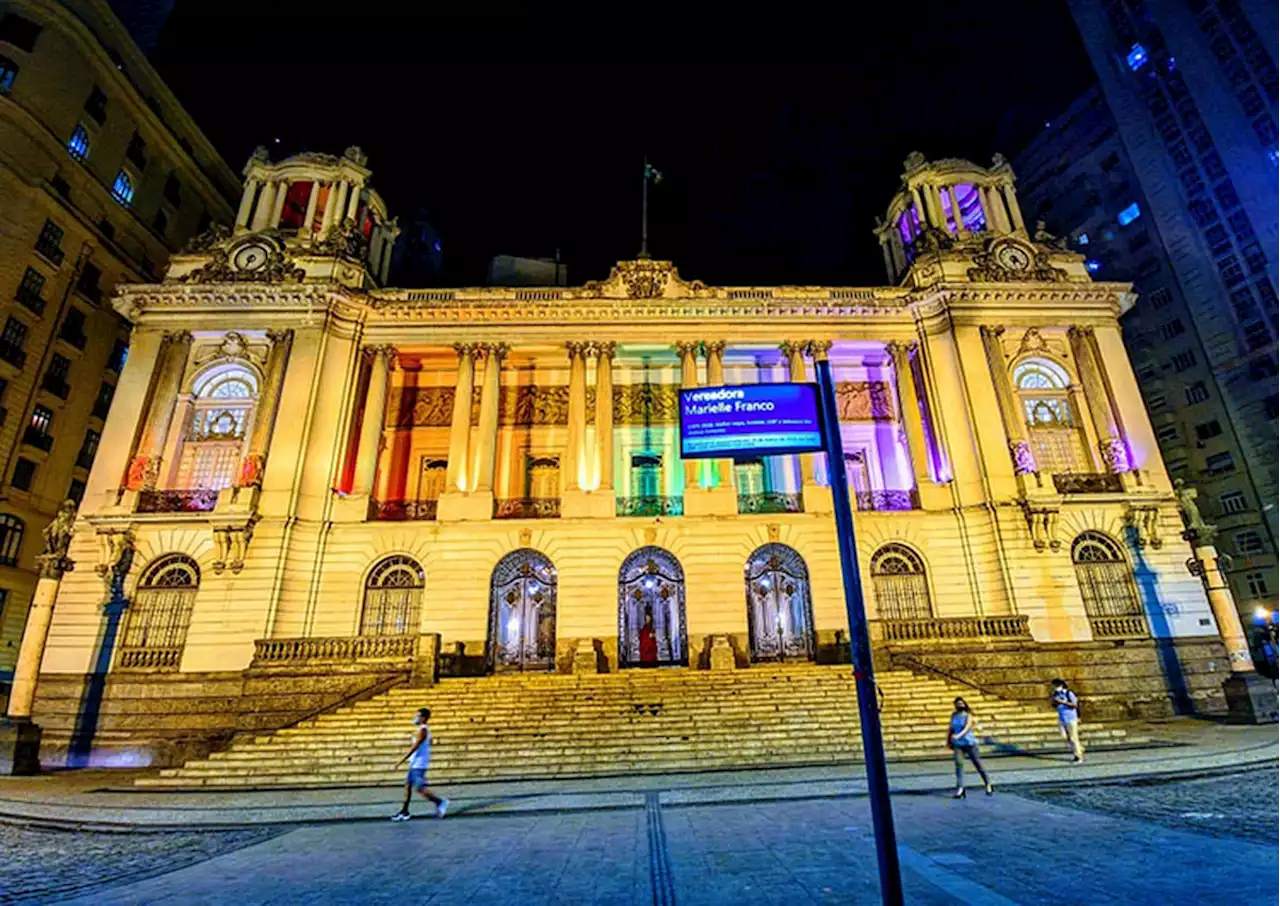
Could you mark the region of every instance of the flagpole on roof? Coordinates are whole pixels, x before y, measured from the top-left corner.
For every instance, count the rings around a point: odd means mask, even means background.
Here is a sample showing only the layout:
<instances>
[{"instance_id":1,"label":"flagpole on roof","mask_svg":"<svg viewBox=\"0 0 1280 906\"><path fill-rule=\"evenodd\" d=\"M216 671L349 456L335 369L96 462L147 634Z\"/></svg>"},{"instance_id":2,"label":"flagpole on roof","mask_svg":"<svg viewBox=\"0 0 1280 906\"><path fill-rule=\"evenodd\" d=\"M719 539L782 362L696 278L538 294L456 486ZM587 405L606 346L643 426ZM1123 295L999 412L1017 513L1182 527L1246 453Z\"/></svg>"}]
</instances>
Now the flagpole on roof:
<instances>
[{"instance_id":1,"label":"flagpole on roof","mask_svg":"<svg viewBox=\"0 0 1280 906\"><path fill-rule=\"evenodd\" d=\"M649 259L648 242L648 190L650 178L650 166L646 156L644 163L642 178L642 240L638 258L643 259Z\"/></svg>"}]
</instances>

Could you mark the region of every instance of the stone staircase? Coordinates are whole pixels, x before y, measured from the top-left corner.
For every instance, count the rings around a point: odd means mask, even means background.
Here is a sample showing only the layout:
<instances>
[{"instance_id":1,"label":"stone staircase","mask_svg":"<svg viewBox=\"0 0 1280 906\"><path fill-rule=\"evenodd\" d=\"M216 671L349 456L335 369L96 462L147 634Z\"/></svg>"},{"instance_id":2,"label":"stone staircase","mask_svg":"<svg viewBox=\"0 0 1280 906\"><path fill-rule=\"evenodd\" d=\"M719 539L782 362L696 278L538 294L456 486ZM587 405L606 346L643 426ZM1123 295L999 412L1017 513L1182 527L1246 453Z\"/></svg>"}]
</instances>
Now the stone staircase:
<instances>
[{"instance_id":1,"label":"stone staircase","mask_svg":"<svg viewBox=\"0 0 1280 906\"><path fill-rule=\"evenodd\" d=\"M432 782L593 776L838 763L858 759L861 749L854 682L848 665L829 667L806 665L762 666L726 673L677 669L584 676L537 674L447 680L428 688L402 687L274 733L239 739L228 750L136 782L143 786L191 787L375 785L401 782L405 770L394 766L411 741L413 716L419 707L432 708ZM878 674L884 738L891 760L946 756L944 741L953 698L963 695L979 718L983 736L999 746L1023 750L1064 749L1053 710L997 698L963 686L901 670ZM1087 726L1084 738L1094 744L1123 743L1126 731L1118 727Z\"/></svg>"}]
</instances>

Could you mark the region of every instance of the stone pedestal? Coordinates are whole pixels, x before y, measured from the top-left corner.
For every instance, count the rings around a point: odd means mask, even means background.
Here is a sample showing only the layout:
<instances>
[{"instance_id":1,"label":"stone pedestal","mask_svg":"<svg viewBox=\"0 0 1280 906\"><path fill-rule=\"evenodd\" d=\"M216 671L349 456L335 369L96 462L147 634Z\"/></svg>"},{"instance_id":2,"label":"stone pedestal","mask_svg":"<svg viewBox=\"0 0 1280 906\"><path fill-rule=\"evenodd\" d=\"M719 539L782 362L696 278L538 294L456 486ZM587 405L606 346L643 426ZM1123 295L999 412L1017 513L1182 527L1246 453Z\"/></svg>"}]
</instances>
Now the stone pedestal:
<instances>
[{"instance_id":1,"label":"stone pedestal","mask_svg":"<svg viewBox=\"0 0 1280 906\"><path fill-rule=\"evenodd\" d=\"M494 498L492 491L474 491L446 493L442 494L438 502L437 521L443 522L456 521L480 521L492 519Z\"/></svg>"},{"instance_id":2,"label":"stone pedestal","mask_svg":"<svg viewBox=\"0 0 1280 906\"><path fill-rule=\"evenodd\" d=\"M601 489L589 491L577 489L567 489L562 493L560 516L564 518L613 518L616 514L616 505L614 489Z\"/></svg>"},{"instance_id":3,"label":"stone pedestal","mask_svg":"<svg viewBox=\"0 0 1280 906\"><path fill-rule=\"evenodd\" d=\"M579 639L573 655L572 671L573 675L595 674L599 672L599 660L594 639Z\"/></svg>"},{"instance_id":4,"label":"stone pedestal","mask_svg":"<svg viewBox=\"0 0 1280 906\"><path fill-rule=\"evenodd\" d=\"M728 637L723 635L714 635L712 639L709 655L709 669L716 672L731 671L737 669L735 653Z\"/></svg>"},{"instance_id":5,"label":"stone pedestal","mask_svg":"<svg viewBox=\"0 0 1280 906\"><path fill-rule=\"evenodd\" d=\"M334 496L330 517L333 522L364 522L370 518L370 496L365 494L358 495Z\"/></svg>"},{"instance_id":6,"label":"stone pedestal","mask_svg":"<svg viewBox=\"0 0 1280 906\"><path fill-rule=\"evenodd\" d=\"M951 493L949 486L937 484L930 481L919 484L918 488L921 510L946 510L951 508L953 504Z\"/></svg>"},{"instance_id":7,"label":"stone pedestal","mask_svg":"<svg viewBox=\"0 0 1280 906\"><path fill-rule=\"evenodd\" d=\"M425 686L434 685L438 680L441 645L440 635L436 633L420 634L415 643L414 659L411 674L411 681L414 685Z\"/></svg>"},{"instance_id":8,"label":"stone pedestal","mask_svg":"<svg viewBox=\"0 0 1280 906\"><path fill-rule=\"evenodd\" d=\"M1276 686L1268 679L1254 672L1232 674L1223 684L1223 690L1228 708L1228 718L1234 721L1253 724L1262 723L1276 723L1279 715Z\"/></svg>"},{"instance_id":9,"label":"stone pedestal","mask_svg":"<svg viewBox=\"0 0 1280 906\"><path fill-rule=\"evenodd\" d=\"M38 725L26 720L18 721L0 720L0 775L31 776L41 773L39 755L42 731Z\"/></svg>"},{"instance_id":10,"label":"stone pedestal","mask_svg":"<svg viewBox=\"0 0 1280 906\"><path fill-rule=\"evenodd\" d=\"M829 514L834 512L834 507L831 487L813 483L802 485L801 492L804 513L817 514Z\"/></svg>"}]
</instances>

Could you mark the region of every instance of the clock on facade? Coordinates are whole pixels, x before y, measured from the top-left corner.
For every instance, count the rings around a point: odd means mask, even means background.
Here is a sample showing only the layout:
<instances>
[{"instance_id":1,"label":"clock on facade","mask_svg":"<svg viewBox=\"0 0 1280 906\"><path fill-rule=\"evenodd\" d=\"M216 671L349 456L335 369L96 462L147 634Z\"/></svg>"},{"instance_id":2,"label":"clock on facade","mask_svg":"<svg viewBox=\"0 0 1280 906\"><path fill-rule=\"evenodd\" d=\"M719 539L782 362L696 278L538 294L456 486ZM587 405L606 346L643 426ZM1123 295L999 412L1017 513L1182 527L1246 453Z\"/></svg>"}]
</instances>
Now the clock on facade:
<instances>
[{"instance_id":1,"label":"clock on facade","mask_svg":"<svg viewBox=\"0 0 1280 906\"><path fill-rule=\"evenodd\" d=\"M265 247L255 243L243 245L235 252L232 260L236 269L243 271L255 271L265 266L269 256L269 250Z\"/></svg>"},{"instance_id":2,"label":"clock on facade","mask_svg":"<svg viewBox=\"0 0 1280 906\"><path fill-rule=\"evenodd\" d=\"M996 251L996 261L1002 268L1012 271L1025 271L1031 264L1031 256L1025 249L1017 245L1009 244L1002 247Z\"/></svg>"}]
</instances>

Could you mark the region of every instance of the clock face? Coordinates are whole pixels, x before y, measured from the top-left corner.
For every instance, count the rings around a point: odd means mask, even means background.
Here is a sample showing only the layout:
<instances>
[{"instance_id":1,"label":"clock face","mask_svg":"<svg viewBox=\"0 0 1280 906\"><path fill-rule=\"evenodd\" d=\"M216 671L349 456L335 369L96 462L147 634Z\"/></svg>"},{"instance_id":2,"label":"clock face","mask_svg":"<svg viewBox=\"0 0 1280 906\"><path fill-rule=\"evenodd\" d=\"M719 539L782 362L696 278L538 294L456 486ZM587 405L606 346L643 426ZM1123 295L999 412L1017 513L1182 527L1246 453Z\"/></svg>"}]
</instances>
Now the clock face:
<instances>
[{"instance_id":1,"label":"clock face","mask_svg":"<svg viewBox=\"0 0 1280 906\"><path fill-rule=\"evenodd\" d=\"M268 257L268 251L265 247L255 244L250 244L242 247L234 254L233 263L238 270L247 271L255 271L266 265Z\"/></svg>"},{"instance_id":2,"label":"clock face","mask_svg":"<svg viewBox=\"0 0 1280 906\"><path fill-rule=\"evenodd\" d=\"M997 262L1004 268L1008 270L1021 271L1027 269L1031 263L1030 255L1021 247L1014 245L1008 245L1001 248L997 253Z\"/></svg>"}]
</instances>

